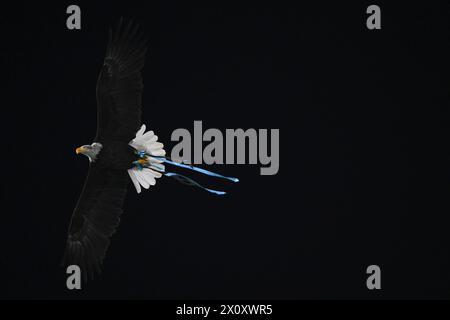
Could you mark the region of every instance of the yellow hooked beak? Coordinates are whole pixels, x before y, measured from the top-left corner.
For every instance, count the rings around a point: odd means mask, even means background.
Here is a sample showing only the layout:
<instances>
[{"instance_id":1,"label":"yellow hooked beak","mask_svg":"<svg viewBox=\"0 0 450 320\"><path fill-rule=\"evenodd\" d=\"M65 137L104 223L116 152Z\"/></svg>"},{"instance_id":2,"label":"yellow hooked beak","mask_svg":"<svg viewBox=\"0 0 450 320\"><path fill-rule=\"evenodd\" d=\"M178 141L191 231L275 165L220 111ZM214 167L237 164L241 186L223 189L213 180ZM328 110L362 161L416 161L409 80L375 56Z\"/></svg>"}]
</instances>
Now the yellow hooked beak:
<instances>
[{"instance_id":1,"label":"yellow hooked beak","mask_svg":"<svg viewBox=\"0 0 450 320\"><path fill-rule=\"evenodd\" d=\"M76 154L81 154L79 153L83 154L85 152L85 148L81 147L79 147L75 150L76 152Z\"/></svg>"}]
</instances>

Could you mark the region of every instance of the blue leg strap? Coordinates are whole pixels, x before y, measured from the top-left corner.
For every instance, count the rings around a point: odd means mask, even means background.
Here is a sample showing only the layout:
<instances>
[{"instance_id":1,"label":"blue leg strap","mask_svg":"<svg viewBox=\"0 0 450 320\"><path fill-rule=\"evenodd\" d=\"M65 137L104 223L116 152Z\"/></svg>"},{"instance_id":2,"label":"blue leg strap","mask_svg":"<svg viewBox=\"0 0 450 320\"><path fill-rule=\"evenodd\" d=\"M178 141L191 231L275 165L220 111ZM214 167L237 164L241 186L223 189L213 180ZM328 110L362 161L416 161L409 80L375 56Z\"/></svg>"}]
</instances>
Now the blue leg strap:
<instances>
[{"instance_id":1,"label":"blue leg strap","mask_svg":"<svg viewBox=\"0 0 450 320\"><path fill-rule=\"evenodd\" d=\"M189 169L206 175L220 178L229 180L235 182L239 182L239 179L234 177L229 177L218 174L204 169L181 163L178 163L167 159L163 157L160 157L150 156L156 159L160 160L166 163L183 168Z\"/></svg>"},{"instance_id":2,"label":"blue leg strap","mask_svg":"<svg viewBox=\"0 0 450 320\"><path fill-rule=\"evenodd\" d=\"M164 174L166 176L175 178L177 180L182 183L189 185L198 187L211 193L212 193L219 195L223 195L227 192L215 190L204 187L198 183L191 179L183 175L182 175L175 173L169 172Z\"/></svg>"}]
</instances>

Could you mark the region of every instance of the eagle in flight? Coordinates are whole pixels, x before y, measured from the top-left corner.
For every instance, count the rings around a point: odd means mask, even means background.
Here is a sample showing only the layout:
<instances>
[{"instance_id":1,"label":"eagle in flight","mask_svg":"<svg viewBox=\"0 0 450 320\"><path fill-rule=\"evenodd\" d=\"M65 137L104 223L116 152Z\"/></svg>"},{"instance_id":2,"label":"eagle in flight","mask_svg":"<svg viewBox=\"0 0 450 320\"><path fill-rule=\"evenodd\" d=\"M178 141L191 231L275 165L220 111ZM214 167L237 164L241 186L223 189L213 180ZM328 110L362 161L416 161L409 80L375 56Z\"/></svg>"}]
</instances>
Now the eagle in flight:
<instances>
[{"instance_id":1,"label":"eagle in flight","mask_svg":"<svg viewBox=\"0 0 450 320\"><path fill-rule=\"evenodd\" d=\"M141 188L147 189L155 184L157 179L163 175L175 178L182 183L198 187L215 194L222 195L226 192L205 188L193 180L183 175L166 171L165 164L176 166L196 171L204 174L237 182L238 178L228 177L186 164L175 162L166 157L164 147L153 131L146 131L146 127L141 121L143 84L141 72L144 63L147 45L139 26L131 21L124 23L122 17L114 31L109 30L109 39L103 65L98 77L96 90L97 106L97 132L93 143L76 148L76 153L86 155L90 162L89 171L80 197L74 210L70 224L63 261L63 266L76 265L80 268L84 282L96 273L100 274L103 261L112 235L118 227L129 182L131 180L137 192L141 193Z\"/></svg>"}]
</instances>

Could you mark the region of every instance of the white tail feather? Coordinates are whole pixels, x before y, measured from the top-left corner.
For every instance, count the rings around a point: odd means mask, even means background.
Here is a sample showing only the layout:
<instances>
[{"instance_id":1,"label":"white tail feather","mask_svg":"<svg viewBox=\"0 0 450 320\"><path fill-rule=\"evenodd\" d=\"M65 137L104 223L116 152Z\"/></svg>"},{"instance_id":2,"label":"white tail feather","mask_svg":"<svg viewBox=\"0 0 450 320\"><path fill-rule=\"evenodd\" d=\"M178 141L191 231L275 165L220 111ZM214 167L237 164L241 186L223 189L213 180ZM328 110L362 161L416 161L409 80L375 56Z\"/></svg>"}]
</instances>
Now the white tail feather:
<instances>
[{"instance_id":1,"label":"white tail feather","mask_svg":"<svg viewBox=\"0 0 450 320\"><path fill-rule=\"evenodd\" d=\"M141 186L147 190L152 185L156 185L156 178L160 178L165 168L161 161L150 156L147 156L148 165L143 168L136 167L128 170L128 173L136 189L137 193L141 193ZM136 132L136 137L128 144L138 151L142 151L153 156L160 157L165 155L164 145L156 140L159 138L151 131L145 132L146 126L143 124L141 128Z\"/></svg>"},{"instance_id":2,"label":"white tail feather","mask_svg":"<svg viewBox=\"0 0 450 320\"><path fill-rule=\"evenodd\" d=\"M136 189L137 193L139 193L141 192L141 188L139 183L135 175L135 171L137 171L133 169L129 169L128 172L129 175Z\"/></svg>"}]
</instances>

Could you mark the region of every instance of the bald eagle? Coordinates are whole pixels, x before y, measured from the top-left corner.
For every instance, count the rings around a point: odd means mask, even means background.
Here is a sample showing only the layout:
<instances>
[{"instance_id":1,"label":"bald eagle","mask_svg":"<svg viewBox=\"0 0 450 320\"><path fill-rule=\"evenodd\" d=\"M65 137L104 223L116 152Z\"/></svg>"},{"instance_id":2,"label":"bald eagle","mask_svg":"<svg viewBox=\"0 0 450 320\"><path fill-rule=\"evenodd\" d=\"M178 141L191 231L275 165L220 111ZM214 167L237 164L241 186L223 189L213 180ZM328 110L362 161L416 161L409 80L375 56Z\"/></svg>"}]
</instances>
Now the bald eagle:
<instances>
[{"instance_id":1,"label":"bald eagle","mask_svg":"<svg viewBox=\"0 0 450 320\"><path fill-rule=\"evenodd\" d=\"M175 178L183 183L199 187L216 194L224 194L224 192L205 188L186 176L166 171L164 163L193 170L212 176L228 179L237 182L237 178L227 177L199 168L173 161L166 157L163 145L153 131L146 131L146 126L141 123L141 116L143 83L141 73L144 63L147 45L139 26L131 21L125 24L121 18L114 32L109 31L109 39L103 65L98 77L96 90L97 106L97 132L93 143L76 148L76 153L86 155L90 161L89 171L80 197L74 210L70 224L63 261L63 265L78 265L81 269L84 281L100 273L104 258L112 236L118 226L128 185L131 180L137 192L155 185L157 179L164 175Z\"/></svg>"}]
</instances>

